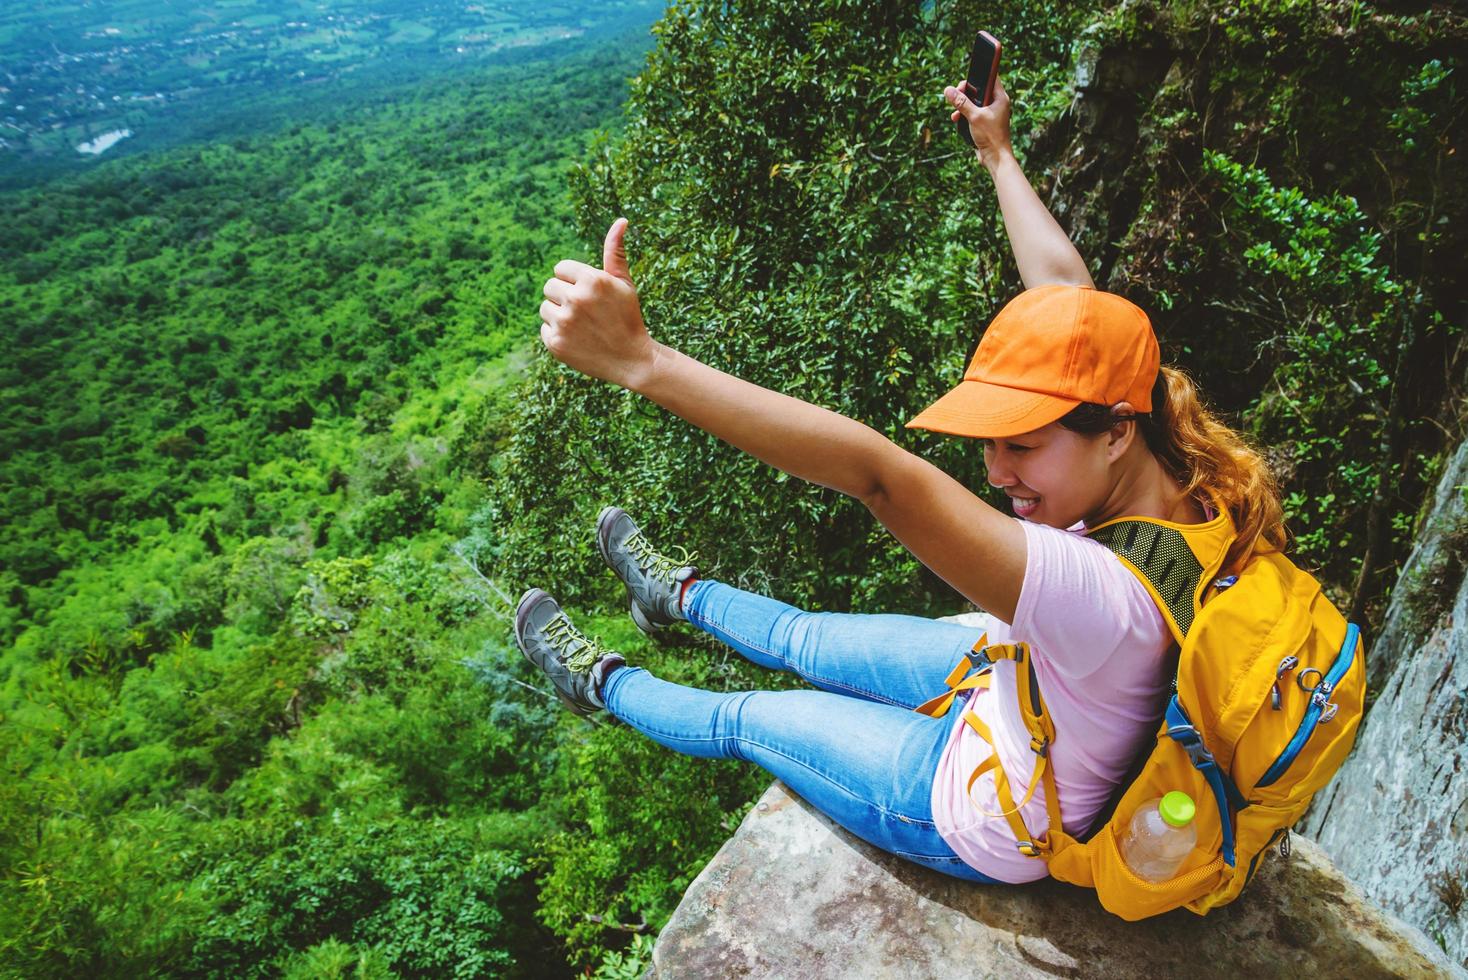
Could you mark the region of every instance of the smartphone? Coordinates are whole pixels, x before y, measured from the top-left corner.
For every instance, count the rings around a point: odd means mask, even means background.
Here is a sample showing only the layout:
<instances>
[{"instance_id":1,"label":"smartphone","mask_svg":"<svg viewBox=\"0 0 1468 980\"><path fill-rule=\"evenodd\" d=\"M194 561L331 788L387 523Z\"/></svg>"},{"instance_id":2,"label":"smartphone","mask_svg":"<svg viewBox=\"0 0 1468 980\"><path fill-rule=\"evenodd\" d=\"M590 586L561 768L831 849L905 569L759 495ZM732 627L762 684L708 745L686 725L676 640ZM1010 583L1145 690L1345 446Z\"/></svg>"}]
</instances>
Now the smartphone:
<instances>
[{"instance_id":1,"label":"smartphone","mask_svg":"<svg viewBox=\"0 0 1468 980\"><path fill-rule=\"evenodd\" d=\"M970 54L967 80L965 84L966 93L982 107L992 103L1001 47L999 42L988 32L981 30L976 35ZM969 146L973 146L967 120L961 116L955 123L959 135Z\"/></svg>"}]
</instances>

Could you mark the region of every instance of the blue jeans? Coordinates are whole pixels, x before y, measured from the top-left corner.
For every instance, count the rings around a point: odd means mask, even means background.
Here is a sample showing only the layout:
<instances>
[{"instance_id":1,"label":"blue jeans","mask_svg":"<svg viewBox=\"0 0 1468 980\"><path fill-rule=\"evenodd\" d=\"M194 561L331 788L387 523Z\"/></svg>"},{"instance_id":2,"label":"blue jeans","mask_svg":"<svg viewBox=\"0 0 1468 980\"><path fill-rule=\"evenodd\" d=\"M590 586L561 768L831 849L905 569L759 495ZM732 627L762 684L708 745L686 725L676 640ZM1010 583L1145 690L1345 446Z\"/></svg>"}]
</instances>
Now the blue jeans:
<instances>
[{"instance_id":1,"label":"blue jeans","mask_svg":"<svg viewBox=\"0 0 1468 980\"><path fill-rule=\"evenodd\" d=\"M710 580L699 580L689 587L683 606L691 623L727 643L750 661L772 669L792 671L820 690L718 693L668 683L637 667L615 669L603 685L602 696L611 714L665 746L687 755L739 759L757 763L854 835L890 853L961 879L998 884L968 865L941 839L934 826L930 800L932 780L953 724L951 716L938 720L911 710L943 689L943 679L982 632L972 627L905 615L863 615L805 612L778 601Z\"/></svg>"}]
</instances>

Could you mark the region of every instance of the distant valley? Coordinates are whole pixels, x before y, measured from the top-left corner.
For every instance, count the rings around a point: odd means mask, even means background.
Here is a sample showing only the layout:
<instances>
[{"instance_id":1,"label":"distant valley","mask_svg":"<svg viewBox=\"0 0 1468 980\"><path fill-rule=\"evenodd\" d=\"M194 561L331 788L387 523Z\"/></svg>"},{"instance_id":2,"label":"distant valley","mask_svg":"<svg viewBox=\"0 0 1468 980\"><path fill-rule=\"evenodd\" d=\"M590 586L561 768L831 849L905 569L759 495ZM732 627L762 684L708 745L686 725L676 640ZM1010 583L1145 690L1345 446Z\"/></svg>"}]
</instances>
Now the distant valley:
<instances>
[{"instance_id":1,"label":"distant valley","mask_svg":"<svg viewBox=\"0 0 1468 980\"><path fill-rule=\"evenodd\" d=\"M651 24L664 5L650 0L610 0L593 4L545 4L516 0L455 3L444 0L219 0L199 5L162 5L150 0L123 0L113 3L14 5L0 13L0 185L25 183L94 163L98 157L257 128L312 102L358 94L380 81L398 83L438 72L514 59L549 45L572 46L629 26Z\"/></svg>"}]
</instances>

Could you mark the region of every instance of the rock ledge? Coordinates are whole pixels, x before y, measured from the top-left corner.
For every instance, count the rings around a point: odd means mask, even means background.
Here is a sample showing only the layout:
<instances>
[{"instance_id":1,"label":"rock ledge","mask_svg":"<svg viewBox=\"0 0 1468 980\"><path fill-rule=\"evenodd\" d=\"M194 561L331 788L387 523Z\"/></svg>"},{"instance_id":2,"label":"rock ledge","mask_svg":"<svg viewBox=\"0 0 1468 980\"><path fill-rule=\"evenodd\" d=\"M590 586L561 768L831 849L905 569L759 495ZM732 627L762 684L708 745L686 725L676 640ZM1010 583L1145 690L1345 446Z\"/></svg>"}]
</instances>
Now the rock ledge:
<instances>
[{"instance_id":1,"label":"rock ledge","mask_svg":"<svg viewBox=\"0 0 1468 980\"><path fill-rule=\"evenodd\" d=\"M972 885L904 862L855 839L776 781L693 884L658 939L649 976L662 980L746 977L810 978L1187 976L1191 978L1252 976L1467 977L1425 934L1374 907L1312 841L1295 834L1290 859L1270 858L1240 900L1201 918L1183 909L1135 924L1105 913L1091 892L1051 880L1010 887Z\"/></svg>"}]
</instances>

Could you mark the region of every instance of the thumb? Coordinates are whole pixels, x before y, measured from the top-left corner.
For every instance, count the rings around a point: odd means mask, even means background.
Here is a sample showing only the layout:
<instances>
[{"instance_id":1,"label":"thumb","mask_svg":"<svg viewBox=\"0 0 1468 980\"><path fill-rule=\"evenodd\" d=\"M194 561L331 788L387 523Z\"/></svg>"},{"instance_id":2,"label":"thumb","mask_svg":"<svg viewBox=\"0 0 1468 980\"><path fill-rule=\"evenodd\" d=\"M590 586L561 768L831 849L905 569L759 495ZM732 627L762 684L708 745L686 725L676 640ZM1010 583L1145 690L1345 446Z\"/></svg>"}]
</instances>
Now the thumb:
<instances>
[{"instance_id":1,"label":"thumb","mask_svg":"<svg viewBox=\"0 0 1468 980\"><path fill-rule=\"evenodd\" d=\"M610 228L604 241L603 266L604 271L625 281L630 285L632 281L625 251L624 241L628 223L626 218L618 218Z\"/></svg>"},{"instance_id":2,"label":"thumb","mask_svg":"<svg viewBox=\"0 0 1468 980\"><path fill-rule=\"evenodd\" d=\"M973 113L979 108L966 91L968 85L950 87L950 102L963 116L971 118Z\"/></svg>"}]
</instances>

